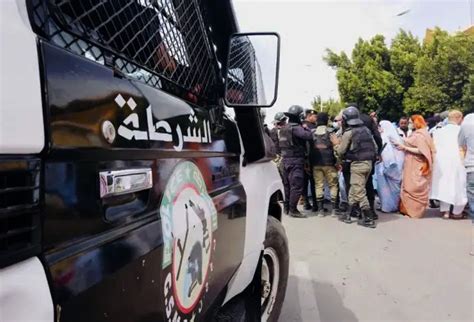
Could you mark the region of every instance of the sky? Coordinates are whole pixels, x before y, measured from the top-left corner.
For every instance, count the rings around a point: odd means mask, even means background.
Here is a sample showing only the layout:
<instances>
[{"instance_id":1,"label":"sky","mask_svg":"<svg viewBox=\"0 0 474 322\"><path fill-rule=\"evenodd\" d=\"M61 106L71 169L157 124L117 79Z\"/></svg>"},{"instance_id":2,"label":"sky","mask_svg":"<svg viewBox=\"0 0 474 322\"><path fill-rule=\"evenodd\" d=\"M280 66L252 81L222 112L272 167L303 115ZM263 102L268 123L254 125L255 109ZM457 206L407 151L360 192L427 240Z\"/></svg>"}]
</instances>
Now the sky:
<instances>
[{"instance_id":1,"label":"sky","mask_svg":"<svg viewBox=\"0 0 474 322\"><path fill-rule=\"evenodd\" d=\"M344 51L349 54L358 38L368 39L377 34L384 34L388 45L400 28L410 31L422 41L426 29L438 26L450 32L454 32L468 27L474 13L474 5L470 5L471 0L367 0L363 1L351 0L307 0L303 1L279 0L233 0L234 6L241 32L262 31L274 31L279 33L281 40L280 73L278 99L275 105L267 111L266 123L270 123L277 111L286 111L290 105L297 104L310 109L310 103L316 95L321 95L323 99L338 98L337 83L334 71L322 59L327 48L337 52ZM397 16L397 14L409 10L405 15Z\"/></svg>"}]
</instances>

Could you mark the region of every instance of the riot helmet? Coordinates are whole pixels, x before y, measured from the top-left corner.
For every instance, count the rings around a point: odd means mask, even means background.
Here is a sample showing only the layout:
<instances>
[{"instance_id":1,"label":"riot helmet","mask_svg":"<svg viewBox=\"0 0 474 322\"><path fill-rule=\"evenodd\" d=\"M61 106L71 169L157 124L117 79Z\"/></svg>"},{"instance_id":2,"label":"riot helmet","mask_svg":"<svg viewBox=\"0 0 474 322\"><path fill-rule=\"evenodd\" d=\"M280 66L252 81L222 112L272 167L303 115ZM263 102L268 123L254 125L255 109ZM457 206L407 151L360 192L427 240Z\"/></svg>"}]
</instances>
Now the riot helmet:
<instances>
[{"instance_id":1,"label":"riot helmet","mask_svg":"<svg viewBox=\"0 0 474 322\"><path fill-rule=\"evenodd\" d=\"M286 117L284 113L282 112L277 112L274 117L274 122L278 122L276 123L283 121Z\"/></svg>"},{"instance_id":2,"label":"riot helmet","mask_svg":"<svg viewBox=\"0 0 474 322\"><path fill-rule=\"evenodd\" d=\"M342 116L343 120L347 125L352 126L362 125L363 123L361 119L360 120L360 115L359 111L356 107L352 106L350 106L343 110Z\"/></svg>"},{"instance_id":3,"label":"riot helmet","mask_svg":"<svg viewBox=\"0 0 474 322\"><path fill-rule=\"evenodd\" d=\"M294 122L299 122L300 120L301 115L304 111L303 107L302 107L298 105L292 105L288 110L288 112L283 113Z\"/></svg>"}]
</instances>

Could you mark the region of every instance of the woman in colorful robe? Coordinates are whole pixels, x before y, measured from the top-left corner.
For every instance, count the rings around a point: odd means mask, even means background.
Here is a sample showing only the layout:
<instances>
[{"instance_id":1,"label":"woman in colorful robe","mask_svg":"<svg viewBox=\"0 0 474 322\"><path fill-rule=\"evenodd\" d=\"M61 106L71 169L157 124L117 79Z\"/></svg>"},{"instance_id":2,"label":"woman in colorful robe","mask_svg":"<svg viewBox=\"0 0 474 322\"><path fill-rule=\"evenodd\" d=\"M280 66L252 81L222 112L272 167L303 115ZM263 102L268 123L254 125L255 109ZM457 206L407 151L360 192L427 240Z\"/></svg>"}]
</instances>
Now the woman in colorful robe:
<instances>
[{"instance_id":1,"label":"woman in colorful robe","mask_svg":"<svg viewBox=\"0 0 474 322\"><path fill-rule=\"evenodd\" d=\"M401 189L401 195L400 212L405 215L415 218L419 218L423 217L429 202L429 196L432 177L433 162L435 151L434 143L427 129L427 125L424 119L421 115L413 115L410 119L415 130L410 137L406 138L401 144L393 143L398 149L405 152L405 156Z\"/></svg>"},{"instance_id":2,"label":"woman in colorful robe","mask_svg":"<svg viewBox=\"0 0 474 322\"><path fill-rule=\"evenodd\" d=\"M375 169L378 193L382 212L398 212L399 209L402 175L405 154L396 148L394 144L403 144L402 140L397 131L396 127L390 122L383 120L379 125L383 142L383 149L381 153L382 161L376 164Z\"/></svg>"}]
</instances>

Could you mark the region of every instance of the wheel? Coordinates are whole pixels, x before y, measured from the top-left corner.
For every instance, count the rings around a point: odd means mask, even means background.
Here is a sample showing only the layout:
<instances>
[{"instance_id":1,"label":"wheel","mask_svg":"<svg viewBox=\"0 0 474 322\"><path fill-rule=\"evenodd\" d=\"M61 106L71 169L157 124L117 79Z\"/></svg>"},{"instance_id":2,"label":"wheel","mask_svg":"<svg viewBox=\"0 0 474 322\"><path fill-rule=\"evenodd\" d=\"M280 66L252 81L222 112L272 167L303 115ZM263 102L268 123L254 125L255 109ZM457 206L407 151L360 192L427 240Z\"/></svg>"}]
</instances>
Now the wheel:
<instances>
[{"instance_id":1,"label":"wheel","mask_svg":"<svg viewBox=\"0 0 474 322\"><path fill-rule=\"evenodd\" d=\"M264 243L264 249L261 266L261 321L278 321L282 306L285 296L288 278L289 264L289 259L288 242L285 231L280 221L273 217L269 216L267 223L266 237Z\"/></svg>"}]
</instances>

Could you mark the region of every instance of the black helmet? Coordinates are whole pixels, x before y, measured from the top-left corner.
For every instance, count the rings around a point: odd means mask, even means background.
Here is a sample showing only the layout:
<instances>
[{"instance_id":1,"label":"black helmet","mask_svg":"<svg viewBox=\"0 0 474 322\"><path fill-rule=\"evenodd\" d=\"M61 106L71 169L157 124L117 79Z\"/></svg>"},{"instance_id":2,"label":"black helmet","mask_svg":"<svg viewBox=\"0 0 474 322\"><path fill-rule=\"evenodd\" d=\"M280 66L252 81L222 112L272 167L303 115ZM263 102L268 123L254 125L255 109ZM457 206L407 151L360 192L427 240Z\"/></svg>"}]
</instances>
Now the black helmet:
<instances>
[{"instance_id":1,"label":"black helmet","mask_svg":"<svg viewBox=\"0 0 474 322\"><path fill-rule=\"evenodd\" d=\"M284 113L282 112L277 112L274 117L274 122L279 122L283 121L286 117Z\"/></svg>"},{"instance_id":2,"label":"black helmet","mask_svg":"<svg viewBox=\"0 0 474 322\"><path fill-rule=\"evenodd\" d=\"M356 107L352 106L350 106L343 110L342 117L345 122L350 126L362 125L363 123L361 119L360 120L360 115L359 111Z\"/></svg>"},{"instance_id":3,"label":"black helmet","mask_svg":"<svg viewBox=\"0 0 474 322\"><path fill-rule=\"evenodd\" d=\"M302 107L298 105L293 105L287 110L289 111L284 113L284 114L289 117L295 117L299 118L300 116L304 111L303 107Z\"/></svg>"}]
</instances>

